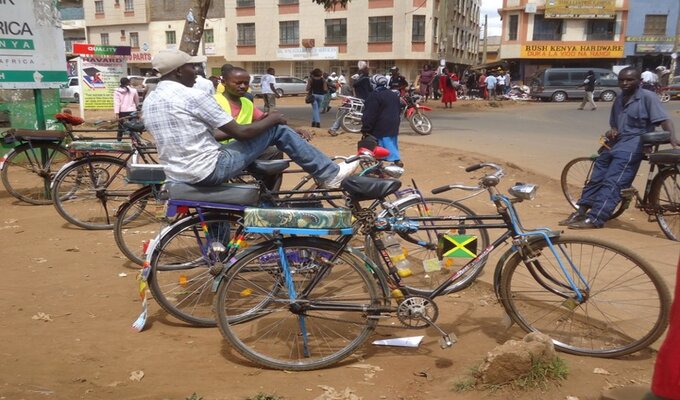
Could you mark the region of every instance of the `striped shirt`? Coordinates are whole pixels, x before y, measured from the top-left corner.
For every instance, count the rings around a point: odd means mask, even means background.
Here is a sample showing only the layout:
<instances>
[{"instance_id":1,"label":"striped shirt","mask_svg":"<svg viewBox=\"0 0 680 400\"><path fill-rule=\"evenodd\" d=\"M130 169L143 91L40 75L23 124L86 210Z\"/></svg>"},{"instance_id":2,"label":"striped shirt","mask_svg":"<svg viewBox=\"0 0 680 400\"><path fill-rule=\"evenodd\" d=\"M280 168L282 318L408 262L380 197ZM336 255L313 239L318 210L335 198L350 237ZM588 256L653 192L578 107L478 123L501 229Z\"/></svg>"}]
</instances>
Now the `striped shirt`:
<instances>
[{"instance_id":1,"label":"striped shirt","mask_svg":"<svg viewBox=\"0 0 680 400\"><path fill-rule=\"evenodd\" d=\"M214 171L219 153L220 145L214 138L213 133L215 129L228 123L234 119L220 107L213 97L197 89L188 88L177 82L164 80L159 83L157 87L143 102L143 115L145 127L154 137L158 150L160 160L165 166L165 172L168 180L189 183L197 183L204 179Z\"/></svg>"}]
</instances>

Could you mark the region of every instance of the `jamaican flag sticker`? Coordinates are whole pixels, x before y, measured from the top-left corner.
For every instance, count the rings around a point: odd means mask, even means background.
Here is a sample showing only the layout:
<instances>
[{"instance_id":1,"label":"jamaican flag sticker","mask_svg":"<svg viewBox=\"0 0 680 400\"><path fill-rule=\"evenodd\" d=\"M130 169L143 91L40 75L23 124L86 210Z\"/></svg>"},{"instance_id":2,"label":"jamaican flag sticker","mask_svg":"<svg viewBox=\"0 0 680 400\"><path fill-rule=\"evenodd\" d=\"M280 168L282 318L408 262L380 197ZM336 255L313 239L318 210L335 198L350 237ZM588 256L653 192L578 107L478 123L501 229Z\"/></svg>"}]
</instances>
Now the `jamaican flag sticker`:
<instances>
[{"instance_id":1,"label":"jamaican flag sticker","mask_svg":"<svg viewBox=\"0 0 680 400\"><path fill-rule=\"evenodd\" d=\"M438 242L438 256L441 260L444 257L473 258L476 257L477 247L477 237L468 235L444 234L440 234Z\"/></svg>"}]
</instances>

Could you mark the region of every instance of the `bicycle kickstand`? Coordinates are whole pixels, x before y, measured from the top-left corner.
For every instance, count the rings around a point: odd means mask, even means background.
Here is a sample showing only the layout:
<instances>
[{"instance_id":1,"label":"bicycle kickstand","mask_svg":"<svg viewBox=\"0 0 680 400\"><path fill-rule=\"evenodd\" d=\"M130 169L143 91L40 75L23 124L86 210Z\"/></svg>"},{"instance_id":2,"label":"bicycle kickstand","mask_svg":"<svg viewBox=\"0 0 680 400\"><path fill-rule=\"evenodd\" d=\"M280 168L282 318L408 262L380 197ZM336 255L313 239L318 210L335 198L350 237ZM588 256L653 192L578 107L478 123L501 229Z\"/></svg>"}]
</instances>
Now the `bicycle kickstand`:
<instances>
[{"instance_id":1,"label":"bicycle kickstand","mask_svg":"<svg viewBox=\"0 0 680 400\"><path fill-rule=\"evenodd\" d=\"M444 349L452 347L458 341L457 336L453 333L447 333L437 325L427 316L420 316L429 326L433 327L437 330L442 334L442 338L439 340L440 348Z\"/></svg>"}]
</instances>

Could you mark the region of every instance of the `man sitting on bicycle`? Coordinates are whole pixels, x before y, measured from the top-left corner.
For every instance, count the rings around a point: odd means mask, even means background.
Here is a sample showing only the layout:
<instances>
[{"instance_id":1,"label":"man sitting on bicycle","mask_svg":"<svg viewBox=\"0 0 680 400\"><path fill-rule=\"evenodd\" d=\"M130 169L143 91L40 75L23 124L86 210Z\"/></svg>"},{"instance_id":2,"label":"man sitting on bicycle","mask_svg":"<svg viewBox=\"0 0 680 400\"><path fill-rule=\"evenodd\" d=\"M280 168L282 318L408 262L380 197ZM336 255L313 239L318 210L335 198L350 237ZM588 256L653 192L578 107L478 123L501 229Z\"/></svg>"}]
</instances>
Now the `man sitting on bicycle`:
<instances>
[{"instance_id":1,"label":"man sitting on bicycle","mask_svg":"<svg viewBox=\"0 0 680 400\"><path fill-rule=\"evenodd\" d=\"M601 228L610 217L616 206L621 200L621 190L631 186L643 157L643 148L640 138L642 134L652 131L656 125L661 125L662 129L669 131L673 147L680 146L680 136L676 135L673 124L655 93L645 90L640 90L640 71L628 66L619 72L618 81L623 93L614 100L610 116L610 129L606 133L607 144L595 161L591 178L584 188L580 199L577 203L579 209L558 224L574 229L584 229Z\"/></svg>"},{"instance_id":2,"label":"man sitting on bicycle","mask_svg":"<svg viewBox=\"0 0 680 400\"><path fill-rule=\"evenodd\" d=\"M220 107L212 96L191 88L195 82L196 74L193 64L204 62L206 57L193 57L179 50L166 50L158 53L152 60L152 66L161 73L161 79L156 89L143 103L144 123L155 138L160 160L165 164L167 180L209 186L219 185L240 173L271 145L288 154L302 169L311 174L325 187L336 187L356 169L356 163L336 165L323 153L308 143L294 131L285 125L286 120L282 113L272 109L264 118L247 125L240 125ZM234 137L236 141L221 145L216 141Z\"/></svg>"}]
</instances>

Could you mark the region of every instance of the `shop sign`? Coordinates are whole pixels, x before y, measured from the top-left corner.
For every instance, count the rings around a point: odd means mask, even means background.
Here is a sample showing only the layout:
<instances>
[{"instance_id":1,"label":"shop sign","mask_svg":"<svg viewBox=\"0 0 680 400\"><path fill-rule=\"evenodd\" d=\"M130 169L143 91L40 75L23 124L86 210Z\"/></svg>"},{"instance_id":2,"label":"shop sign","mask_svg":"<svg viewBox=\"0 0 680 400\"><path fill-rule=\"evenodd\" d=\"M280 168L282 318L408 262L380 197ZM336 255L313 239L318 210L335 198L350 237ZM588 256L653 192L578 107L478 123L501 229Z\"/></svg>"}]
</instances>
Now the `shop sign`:
<instances>
[{"instance_id":1,"label":"shop sign","mask_svg":"<svg viewBox=\"0 0 680 400\"><path fill-rule=\"evenodd\" d=\"M300 48L283 48L277 49L277 56L279 59L290 60L335 60L338 56L338 47L320 47L306 48L302 47Z\"/></svg>"},{"instance_id":2,"label":"shop sign","mask_svg":"<svg viewBox=\"0 0 680 400\"><path fill-rule=\"evenodd\" d=\"M151 62L152 57L150 53L138 52L132 52L129 56L125 56L125 57L128 62L137 63L146 63Z\"/></svg>"},{"instance_id":3,"label":"shop sign","mask_svg":"<svg viewBox=\"0 0 680 400\"><path fill-rule=\"evenodd\" d=\"M675 38L667 36L626 36L625 39L626 42L653 42L657 43L662 42L674 42Z\"/></svg>"},{"instance_id":4,"label":"shop sign","mask_svg":"<svg viewBox=\"0 0 680 400\"><path fill-rule=\"evenodd\" d=\"M118 46L96 45L81 43L75 43L73 46L73 53L83 55L106 55L129 56L131 53L131 46Z\"/></svg>"},{"instance_id":5,"label":"shop sign","mask_svg":"<svg viewBox=\"0 0 680 400\"><path fill-rule=\"evenodd\" d=\"M673 53L673 43L662 44L646 43L638 43L635 47L635 53Z\"/></svg>"},{"instance_id":6,"label":"shop sign","mask_svg":"<svg viewBox=\"0 0 680 400\"><path fill-rule=\"evenodd\" d=\"M42 0L26 1L4 1L0 2L0 14L2 18L0 22L0 89L35 89L58 88L67 80L67 75L65 61L65 46L58 11L54 2Z\"/></svg>"},{"instance_id":7,"label":"shop sign","mask_svg":"<svg viewBox=\"0 0 680 400\"><path fill-rule=\"evenodd\" d=\"M615 6L616 0L547 0L545 7L545 18L566 19L612 19L616 18Z\"/></svg>"},{"instance_id":8,"label":"shop sign","mask_svg":"<svg viewBox=\"0 0 680 400\"><path fill-rule=\"evenodd\" d=\"M570 45L521 45L520 56L524 58L555 59L568 58L623 58L624 52L624 45L606 45L576 44Z\"/></svg>"}]
</instances>

